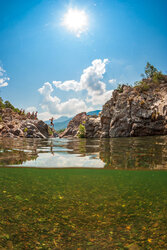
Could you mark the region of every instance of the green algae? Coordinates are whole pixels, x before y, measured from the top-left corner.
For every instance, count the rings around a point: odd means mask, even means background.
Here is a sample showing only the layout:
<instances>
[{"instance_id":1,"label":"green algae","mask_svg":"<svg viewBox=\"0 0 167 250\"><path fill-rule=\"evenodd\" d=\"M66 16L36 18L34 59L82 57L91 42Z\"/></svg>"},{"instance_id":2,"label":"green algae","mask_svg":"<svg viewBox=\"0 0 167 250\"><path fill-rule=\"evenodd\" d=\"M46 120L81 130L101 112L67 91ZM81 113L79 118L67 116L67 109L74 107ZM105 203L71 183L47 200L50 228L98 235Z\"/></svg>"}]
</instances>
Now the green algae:
<instances>
[{"instance_id":1,"label":"green algae","mask_svg":"<svg viewBox=\"0 0 167 250\"><path fill-rule=\"evenodd\" d=\"M44 169L10 168L0 168L0 248L11 249L119 249L150 249L167 249L167 172L163 171L136 171L92 169Z\"/></svg>"}]
</instances>

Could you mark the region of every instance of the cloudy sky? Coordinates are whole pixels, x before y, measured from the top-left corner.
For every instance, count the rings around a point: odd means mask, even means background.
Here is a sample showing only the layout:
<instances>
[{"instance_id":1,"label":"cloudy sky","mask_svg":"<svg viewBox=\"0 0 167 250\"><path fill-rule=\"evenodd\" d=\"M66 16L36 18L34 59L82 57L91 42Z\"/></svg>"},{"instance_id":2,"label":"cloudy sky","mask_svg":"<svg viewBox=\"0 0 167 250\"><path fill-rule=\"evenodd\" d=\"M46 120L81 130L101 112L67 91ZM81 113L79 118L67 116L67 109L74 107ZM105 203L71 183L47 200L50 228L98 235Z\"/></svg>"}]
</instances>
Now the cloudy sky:
<instances>
[{"instance_id":1,"label":"cloudy sky","mask_svg":"<svg viewBox=\"0 0 167 250\"><path fill-rule=\"evenodd\" d=\"M113 91L119 83L132 83L140 78L140 74L144 71L144 67L147 61L148 61L167 74L167 67L166 63L167 53L167 31L166 27L167 19L167 4L166 0L90 0L15 0L0 0L0 95L4 100L8 100L17 107L22 108L28 111L38 110L40 118L46 120L52 115L56 118L62 115L72 116L82 111L88 111L97 109L101 109L102 105L109 99Z\"/></svg>"}]
</instances>

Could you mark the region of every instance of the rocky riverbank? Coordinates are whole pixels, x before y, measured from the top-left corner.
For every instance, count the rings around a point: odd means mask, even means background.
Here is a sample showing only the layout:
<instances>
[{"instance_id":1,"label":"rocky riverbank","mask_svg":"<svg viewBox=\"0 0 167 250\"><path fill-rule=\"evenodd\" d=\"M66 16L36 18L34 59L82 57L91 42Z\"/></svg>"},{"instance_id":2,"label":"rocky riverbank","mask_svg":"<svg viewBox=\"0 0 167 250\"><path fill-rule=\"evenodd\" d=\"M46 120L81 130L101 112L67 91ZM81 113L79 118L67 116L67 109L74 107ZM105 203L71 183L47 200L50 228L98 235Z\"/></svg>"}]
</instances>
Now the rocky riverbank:
<instances>
[{"instance_id":1,"label":"rocky riverbank","mask_svg":"<svg viewBox=\"0 0 167 250\"><path fill-rule=\"evenodd\" d=\"M85 132L84 136L88 138L124 137L137 136L167 135L167 75L160 75L159 79L144 79L135 86L134 87L123 85L118 89L113 91L111 99L104 104L102 111L98 116L89 116L85 113L81 113L74 117L70 123L69 123L67 128L61 136L61 137L68 136L77 136L79 129L79 125L82 124L85 128Z\"/></svg>"},{"instance_id":2,"label":"rocky riverbank","mask_svg":"<svg viewBox=\"0 0 167 250\"><path fill-rule=\"evenodd\" d=\"M11 137L15 138L19 137L32 138L48 138L51 134L49 126L42 121L37 119L28 119L26 115L22 114L19 114L11 109L12 108L1 108L0 111L0 120L1 118L0 125L0 137Z\"/></svg>"}]
</instances>

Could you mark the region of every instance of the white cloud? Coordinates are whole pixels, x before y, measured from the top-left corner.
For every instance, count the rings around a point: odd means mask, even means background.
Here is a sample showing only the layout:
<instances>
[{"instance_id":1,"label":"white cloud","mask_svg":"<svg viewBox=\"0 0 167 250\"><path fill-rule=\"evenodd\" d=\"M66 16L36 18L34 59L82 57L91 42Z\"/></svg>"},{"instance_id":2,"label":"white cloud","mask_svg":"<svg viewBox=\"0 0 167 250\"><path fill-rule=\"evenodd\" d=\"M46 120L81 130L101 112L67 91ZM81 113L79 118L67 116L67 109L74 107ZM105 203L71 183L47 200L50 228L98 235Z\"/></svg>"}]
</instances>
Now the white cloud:
<instances>
[{"instance_id":1,"label":"white cloud","mask_svg":"<svg viewBox=\"0 0 167 250\"><path fill-rule=\"evenodd\" d=\"M38 114L38 119L45 121L49 120L53 115L54 114L52 114L49 112L42 112ZM55 119L59 118L61 115L54 115L54 120Z\"/></svg>"},{"instance_id":2,"label":"white cloud","mask_svg":"<svg viewBox=\"0 0 167 250\"><path fill-rule=\"evenodd\" d=\"M92 155L83 156L78 154L76 158L76 155L74 154L68 154L68 158L67 155L58 153L56 149L57 148L53 148L54 153L53 155L49 152L44 154L42 153L38 153L38 158L34 160L30 160L25 162L20 165L16 165L18 166L33 167L47 168L46 167L49 161L49 168L63 168L72 167L79 168L77 167L92 168L103 168L105 164L100 158L99 160L99 155L98 153L94 153L92 158Z\"/></svg>"},{"instance_id":3,"label":"white cloud","mask_svg":"<svg viewBox=\"0 0 167 250\"><path fill-rule=\"evenodd\" d=\"M4 82L0 84L0 87L4 87L8 86L8 82ZM1 80L1 79L0 78L0 80Z\"/></svg>"},{"instance_id":4,"label":"white cloud","mask_svg":"<svg viewBox=\"0 0 167 250\"><path fill-rule=\"evenodd\" d=\"M4 76L2 75L6 72L5 71L0 65L0 76Z\"/></svg>"},{"instance_id":5,"label":"white cloud","mask_svg":"<svg viewBox=\"0 0 167 250\"><path fill-rule=\"evenodd\" d=\"M0 72L6 72L1 66L0 67Z\"/></svg>"},{"instance_id":6,"label":"white cloud","mask_svg":"<svg viewBox=\"0 0 167 250\"><path fill-rule=\"evenodd\" d=\"M115 84L116 83L116 79L110 79L108 82L111 84Z\"/></svg>"},{"instance_id":7,"label":"white cloud","mask_svg":"<svg viewBox=\"0 0 167 250\"><path fill-rule=\"evenodd\" d=\"M58 115L62 115L71 116L84 111L87 112L93 110L102 105L111 98L113 90L106 90L106 85L104 81L104 75L106 72L106 65L109 61L108 59L100 60L102 59L97 59L92 62L91 66L84 69L80 77L80 81L72 80L68 80L63 82L61 81L52 81L53 86L48 82L44 83L44 84L38 91L43 97L43 101L41 107L44 112L39 114L39 117L43 117L48 119L48 117ZM63 103L57 95L53 95L54 87L61 89L63 91L67 91L72 90L76 92L84 90L87 91L87 96L86 100L75 98L71 98ZM116 79L111 79L110 82L114 83Z\"/></svg>"},{"instance_id":8,"label":"white cloud","mask_svg":"<svg viewBox=\"0 0 167 250\"><path fill-rule=\"evenodd\" d=\"M52 85L48 82L46 82L39 90L38 88L39 93L44 96L44 100L47 102L53 102L58 104L59 102L60 104L60 99L56 96L52 97L51 94L54 90L53 89Z\"/></svg>"},{"instance_id":9,"label":"white cloud","mask_svg":"<svg viewBox=\"0 0 167 250\"><path fill-rule=\"evenodd\" d=\"M89 110L88 109L88 107L87 107L85 102L83 100L75 98L72 98L65 102L60 103L60 104L57 108L58 112L61 114L73 114L73 115L81 112Z\"/></svg>"},{"instance_id":10,"label":"white cloud","mask_svg":"<svg viewBox=\"0 0 167 250\"><path fill-rule=\"evenodd\" d=\"M89 111L93 108L88 108L86 104L83 100L75 98L72 98L65 102L61 102L59 98L56 96L52 96L53 89L52 85L48 82L47 82L38 90L43 97L43 103L41 106L42 109L51 114L58 114L70 116L85 111Z\"/></svg>"},{"instance_id":11,"label":"white cloud","mask_svg":"<svg viewBox=\"0 0 167 250\"><path fill-rule=\"evenodd\" d=\"M78 91L82 89L81 86L82 85L78 82L74 80L69 80L62 83L61 81L54 81L52 82L55 87L60 89L63 90L67 91L71 90Z\"/></svg>"},{"instance_id":12,"label":"white cloud","mask_svg":"<svg viewBox=\"0 0 167 250\"><path fill-rule=\"evenodd\" d=\"M54 81L52 82L55 87L56 87L60 85L61 85L62 81Z\"/></svg>"},{"instance_id":13,"label":"white cloud","mask_svg":"<svg viewBox=\"0 0 167 250\"><path fill-rule=\"evenodd\" d=\"M101 95L95 95L91 97L86 99L87 104L88 103L90 102L94 105L96 105L101 106L105 104L105 102L106 102L111 98L113 90L108 90L110 91L107 91Z\"/></svg>"},{"instance_id":14,"label":"white cloud","mask_svg":"<svg viewBox=\"0 0 167 250\"><path fill-rule=\"evenodd\" d=\"M26 112L30 112L30 113L38 111L37 110L37 108L33 106L29 107L26 109Z\"/></svg>"},{"instance_id":15,"label":"white cloud","mask_svg":"<svg viewBox=\"0 0 167 250\"><path fill-rule=\"evenodd\" d=\"M9 77L5 76L5 72L6 72L0 65L0 87L4 87L8 86L8 81L11 79Z\"/></svg>"},{"instance_id":16,"label":"white cloud","mask_svg":"<svg viewBox=\"0 0 167 250\"><path fill-rule=\"evenodd\" d=\"M104 75L106 71L106 65L109 61L108 59L100 60L102 59L97 59L93 61L92 60L92 65L85 69L84 69L79 82L74 80L69 80L64 82L58 81L53 81L53 83L55 87L60 89L66 91L72 90L77 92L78 91L84 90L84 89L88 91L88 95L91 96L104 94L106 90L106 86L104 82L102 82Z\"/></svg>"},{"instance_id":17,"label":"white cloud","mask_svg":"<svg viewBox=\"0 0 167 250\"><path fill-rule=\"evenodd\" d=\"M102 94L106 91L106 87L104 82L101 81L103 78L106 71L106 65L109 61L108 59L104 59L103 62L101 59L97 59L92 62L92 65L84 70L82 76L81 74L80 82L82 89L86 89L88 91L88 95L92 96L96 95L100 95Z\"/></svg>"}]
</instances>

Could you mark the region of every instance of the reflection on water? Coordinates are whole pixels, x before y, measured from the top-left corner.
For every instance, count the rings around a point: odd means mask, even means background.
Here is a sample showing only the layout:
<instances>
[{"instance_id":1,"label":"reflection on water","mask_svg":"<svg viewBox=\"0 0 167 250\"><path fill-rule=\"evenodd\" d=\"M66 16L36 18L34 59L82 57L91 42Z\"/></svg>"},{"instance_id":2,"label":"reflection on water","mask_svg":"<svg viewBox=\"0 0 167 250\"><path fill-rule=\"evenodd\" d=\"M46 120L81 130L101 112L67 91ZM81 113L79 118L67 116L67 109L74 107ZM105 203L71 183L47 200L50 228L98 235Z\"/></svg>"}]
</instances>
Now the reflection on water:
<instances>
[{"instance_id":1,"label":"reflection on water","mask_svg":"<svg viewBox=\"0 0 167 250\"><path fill-rule=\"evenodd\" d=\"M100 159L105 163L105 167L108 168L121 169L119 168L128 169L167 169L167 137L165 136L157 137L144 137L124 138L126 139L120 138L116 138L109 140L105 140L101 141Z\"/></svg>"},{"instance_id":2,"label":"reflection on water","mask_svg":"<svg viewBox=\"0 0 167 250\"><path fill-rule=\"evenodd\" d=\"M18 139L6 138L0 139L0 166L14 166L37 167L55 168L72 167L108 168L113 169L167 169L167 136L157 136L155 137L125 138L99 139L66 139L52 138L47 140L39 139Z\"/></svg>"}]
</instances>

